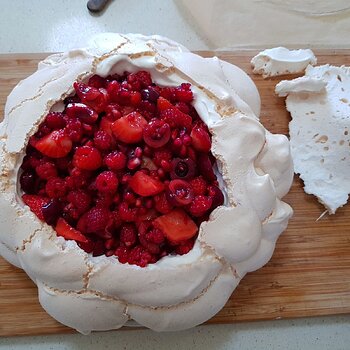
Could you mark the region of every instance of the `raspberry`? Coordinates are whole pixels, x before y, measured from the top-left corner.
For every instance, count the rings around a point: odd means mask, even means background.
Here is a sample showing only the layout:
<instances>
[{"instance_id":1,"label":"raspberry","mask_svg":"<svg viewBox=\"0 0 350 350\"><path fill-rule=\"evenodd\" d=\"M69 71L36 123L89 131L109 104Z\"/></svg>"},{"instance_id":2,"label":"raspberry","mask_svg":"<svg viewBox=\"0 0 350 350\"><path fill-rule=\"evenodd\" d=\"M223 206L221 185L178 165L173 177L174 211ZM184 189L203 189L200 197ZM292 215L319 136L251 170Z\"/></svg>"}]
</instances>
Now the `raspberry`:
<instances>
[{"instance_id":1,"label":"raspberry","mask_svg":"<svg viewBox=\"0 0 350 350\"><path fill-rule=\"evenodd\" d=\"M81 169L88 170L95 170L99 168L102 164L102 159L100 153L96 148L89 146L84 146L77 148L73 157L73 164L77 167Z\"/></svg>"},{"instance_id":2,"label":"raspberry","mask_svg":"<svg viewBox=\"0 0 350 350\"><path fill-rule=\"evenodd\" d=\"M160 149L154 151L153 162L159 167L161 166L162 160L169 162L172 158L173 155L171 151L167 149Z\"/></svg>"},{"instance_id":3,"label":"raspberry","mask_svg":"<svg viewBox=\"0 0 350 350\"><path fill-rule=\"evenodd\" d=\"M96 233L97 231L104 230L107 225L107 224L111 217L111 213L107 209L94 207L84 214L84 217L86 214L86 219L87 225L86 229L87 233Z\"/></svg>"},{"instance_id":4,"label":"raspberry","mask_svg":"<svg viewBox=\"0 0 350 350\"><path fill-rule=\"evenodd\" d=\"M193 248L194 242L192 239L184 242L180 245L176 246L175 251L177 254L182 255L186 254Z\"/></svg>"},{"instance_id":5,"label":"raspberry","mask_svg":"<svg viewBox=\"0 0 350 350\"><path fill-rule=\"evenodd\" d=\"M183 102L188 103L192 102L193 98L193 94L191 90L190 89L191 85L187 83L183 83L180 87L176 88L175 93L176 98L179 102Z\"/></svg>"},{"instance_id":6,"label":"raspberry","mask_svg":"<svg viewBox=\"0 0 350 350\"><path fill-rule=\"evenodd\" d=\"M129 252L128 248L124 247L118 247L115 252L115 254L117 257L120 263L124 264L128 262Z\"/></svg>"},{"instance_id":7,"label":"raspberry","mask_svg":"<svg viewBox=\"0 0 350 350\"><path fill-rule=\"evenodd\" d=\"M169 213L173 208L173 207L168 201L165 193L162 193L154 197L155 201L155 207L157 211L163 214Z\"/></svg>"},{"instance_id":8,"label":"raspberry","mask_svg":"<svg viewBox=\"0 0 350 350\"><path fill-rule=\"evenodd\" d=\"M96 187L99 192L104 193L115 193L118 187L118 179L116 175L111 171L104 171L97 176L96 181Z\"/></svg>"},{"instance_id":9,"label":"raspberry","mask_svg":"<svg viewBox=\"0 0 350 350\"><path fill-rule=\"evenodd\" d=\"M175 101L176 97L175 93L176 89L175 88L165 87L161 89L160 94L160 95L166 99L171 102Z\"/></svg>"},{"instance_id":10,"label":"raspberry","mask_svg":"<svg viewBox=\"0 0 350 350\"><path fill-rule=\"evenodd\" d=\"M51 198L60 198L64 197L67 191L67 187L66 182L62 179L58 177L53 177L48 180L45 187L46 194Z\"/></svg>"},{"instance_id":11,"label":"raspberry","mask_svg":"<svg viewBox=\"0 0 350 350\"><path fill-rule=\"evenodd\" d=\"M57 172L56 168L54 164L50 162L41 162L35 169L38 176L42 179L48 180L49 179L57 176Z\"/></svg>"},{"instance_id":12,"label":"raspberry","mask_svg":"<svg viewBox=\"0 0 350 350\"><path fill-rule=\"evenodd\" d=\"M45 119L45 123L50 129L55 130L63 128L66 126L66 122L64 118L62 117L64 116L63 113L59 112L52 112L48 114Z\"/></svg>"},{"instance_id":13,"label":"raspberry","mask_svg":"<svg viewBox=\"0 0 350 350\"><path fill-rule=\"evenodd\" d=\"M207 196L199 195L195 197L194 198L192 202L189 206L189 210L192 215L196 217L198 217L202 216L211 208L212 202L212 198Z\"/></svg>"},{"instance_id":14,"label":"raspberry","mask_svg":"<svg viewBox=\"0 0 350 350\"><path fill-rule=\"evenodd\" d=\"M121 152L117 151L115 151L110 153L104 158L104 162L109 169L114 170L120 170L125 168L126 167L127 159L126 155Z\"/></svg>"},{"instance_id":15,"label":"raspberry","mask_svg":"<svg viewBox=\"0 0 350 350\"><path fill-rule=\"evenodd\" d=\"M136 221L137 217L137 210L136 208L132 209L129 208L127 203L124 202L120 204L118 208L118 212L121 219L122 220L127 222L131 222Z\"/></svg>"},{"instance_id":16,"label":"raspberry","mask_svg":"<svg viewBox=\"0 0 350 350\"><path fill-rule=\"evenodd\" d=\"M137 238L136 229L134 225L128 224L126 224L122 226L120 233L120 242L126 246L127 247L131 247L134 245L135 245Z\"/></svg>"},{"instance_id":17,"label":"raspberry","mask_svg":"<svg viewBox=\"0 0 350 350\"><path fill-rule=\"evenodd\" d=\"M77 209L78 213L82 214L87 211L90 207L92 201L91 197L86 191L79 189L71 191L70 191L67 196L67 200Z\"/></svg>"},{"instance_id":18,"label":"raspberry","mask_svg":"<svg viewBox=\"0 0 350 350\"><path fill-rule=\"evenodd\" d=\"M112 144L112 138L107 132L103 131L97 131L95 134L94 139L94 143L97 149L102 150L100 151L105 151L111 148Z\"/></svg>"},{"instance_id":19,"label":"raspberry","mask_svg":"<svg viewBox=\"0 0 350 350\"><path fill-rule=\"evenodd\" d=\"M190 180L190 185L191 185L195 196L200 195L205 195L208 185L207 183L202 176L200 176Z\"/></svg>"},{"instance_id":20,"label":"raspberry","mask_svg":"<svg viewBox=\"0 0 350 350\"><path fill-rule=\"evenodd\" d=\"M83 133L82 123L77 119L73 119L67 118L67 124L65 128L65 132L68 137L74 142L78 142L81 140Z\"/></svg>"},{"instance_id":21,"label":"raspberry","mask_svg":"<svg viewBox=\"0 0 350 350\"><path fill-rule=\"evenodd\" d=\"M138 71L140 72L128 74L127 81L131 86L133 90L140 90L141 88L145 88L152 84L152 80L150 75L148 72L144 71Z\"/></svg>"},{"instance_id":22,"label":"raspberry","mask_svg":"<svg viewBox=\"0 0 350 350\"><path fill-rule=\"evenodd\" d=\"M160 245L160 244L164 243L165 239L165 237L163 231L159 229L155 228L153 228L153 229L146 233L145 237L147 241L151 242L152 243Z\"/></svg>"},{"instance_id":23,"label":"raspberry","mask_svg":"<svg viewBox=\"0 0 350 350\"><path fill-rule=\"evenodd\" d=\"M113 203L113 196L108 194L107 194L100 196L96 201L96 207L107 208L109 208Z\"/></svg>"},{"instance_id":24,"label":"raspberry","mask_svg":"<svg viewBox=\"0 0 350 350\"><path fill-rule=\"evenodd\" d=\"M136 246L129 252L128 261L129 264L134 264L143 267L147 266L147 265L155 260L153 256L144 248L141 246Z\"/></svg>"}]
</instances>

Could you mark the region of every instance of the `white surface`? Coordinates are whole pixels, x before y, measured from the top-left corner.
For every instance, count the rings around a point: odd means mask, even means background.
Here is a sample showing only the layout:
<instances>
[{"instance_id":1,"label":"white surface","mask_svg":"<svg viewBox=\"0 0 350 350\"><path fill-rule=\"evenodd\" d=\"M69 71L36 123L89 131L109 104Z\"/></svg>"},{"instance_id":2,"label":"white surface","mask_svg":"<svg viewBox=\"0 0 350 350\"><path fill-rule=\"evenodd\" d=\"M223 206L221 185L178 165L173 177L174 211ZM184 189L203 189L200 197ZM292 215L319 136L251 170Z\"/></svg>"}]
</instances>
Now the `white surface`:
<instances>
[{"instance_id":1,"label":"white surface","mask_svg":"<svg viewBox=\"0 0 350 350\"><path fill-rule=\"evenodd\" d=\"M57 51L69 48L84 40L86 36L101 31L141 32L145 34L162 34L180 42L191 49L207 49L206 38L201 38L184 18L173 0L114 0L102 16L91 16L86 9L84 0L65 0L57 1L35 0L18 0L12 1L0 0L2 7L0 14L0 53L15 52L30 52ZM86 350L95 349L216 349L220 350L227 349L233 350L238 349L304 349L317 350L330 349L334 350L349 349L350 339L350 315L344 316L233 324L234 325L202 326L185 332L157 334L151 331L141 330L126 332L121 331L104 333L96 333L89 336L73 335L30 337L0 338L0 350L82 349ZM74 35L71 34L75 27Z\"/></svg>"}]
</instances>

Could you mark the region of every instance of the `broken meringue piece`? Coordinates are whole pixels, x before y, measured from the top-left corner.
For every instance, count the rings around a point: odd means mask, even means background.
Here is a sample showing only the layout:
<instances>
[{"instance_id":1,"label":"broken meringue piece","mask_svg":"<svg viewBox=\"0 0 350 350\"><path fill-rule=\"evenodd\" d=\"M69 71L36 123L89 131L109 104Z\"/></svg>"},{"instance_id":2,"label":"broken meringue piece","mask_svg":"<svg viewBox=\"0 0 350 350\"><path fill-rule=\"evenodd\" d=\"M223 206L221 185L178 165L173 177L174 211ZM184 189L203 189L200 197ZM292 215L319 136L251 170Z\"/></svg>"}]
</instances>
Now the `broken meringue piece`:
<instances>
[{"instance_id":1,"label":"broken meringue piece","mask_svg":"<svg viewBox=\"0 0 350 350\"><path fill-rule=\"evenodd\" d=\"M290 206L281 201L291 185L293 174L288 139L281 135L271 135L259 121L260 99L255 86L243 71L216 58L201 58L175 42L159 36L125 35L107 33L95 37L88 47L50 56L40 63L35 73L17 85L8 98L5 110L5 118L0 127L0 253L13 264L22 268L38 286L40 303L49 314L60 322L85 334L95 330L118 329L132 319L142 325L157 331L168 331L186 329L204 322L217 313L225 304L233 291L245 274L266 264L272 255L277 239L285 228L292 213ZM103 76L148 70L157 86L178 86L183 83L191 83L194 94L193 106L212 134L212 152L216 159L219 171L219 182L226 197L224 205L219 206L200 227L200 232L192 250L183 255L166 255L157 262L144 267L119 262L115 256L104 256L95 257L81 249L75 241L58 237L52 227L37 218L22 201L19 184L20 168L28 141L50 110L62 110L62 100L72 94L74 81L85 81L95 74Z\"/></svg>"},{"instance_id":2,"label":"broken meringue piece","mask_svg":"<svg viewBox=\"0 0 350 350\"><path fill-rule=\"evenodd\" d=\"M264 78L274 76L290 74L302 73L309 64L314 65L317 63L317 59L311 50L309 49L290 50L283 47L277 47L275 48L267 49L259 53L259 54L252 58L251 62L254 73L263 75Z\"/></svg>"},{"instance_id":3,"label":"broken meringue piece","mask_svg":"<svg viewBox=\"0 0 350 350\"><path fill-rule=\"evenodd\" d=\"M316 196L321 203L325 206L330 214L334 214L338 208L346 204L350 190L350 92L350 68L327 65L314 67L310 66L306 69L305 76L291 81L281 81L276 87L276 93L281 96L287 96L285 105L293 118L289 125L292 155L296 173L299 173L305 184L305 192Z\"/></svg>"}]
</instances>

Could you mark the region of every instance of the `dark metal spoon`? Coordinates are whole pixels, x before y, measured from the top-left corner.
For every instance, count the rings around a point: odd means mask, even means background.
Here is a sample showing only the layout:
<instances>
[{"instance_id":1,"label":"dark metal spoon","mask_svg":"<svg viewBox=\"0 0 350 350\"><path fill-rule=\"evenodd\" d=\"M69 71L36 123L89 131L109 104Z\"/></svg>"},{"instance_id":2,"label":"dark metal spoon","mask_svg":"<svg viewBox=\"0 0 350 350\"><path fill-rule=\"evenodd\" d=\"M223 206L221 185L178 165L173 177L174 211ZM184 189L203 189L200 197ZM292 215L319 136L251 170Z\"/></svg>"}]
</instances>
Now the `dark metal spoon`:
<instances>
[{"instance_id":1,"label":"dark metal spoon","mask_svg":"<svg viewBox=\"0 0 350 350\"><path fill-rule=\"evenodd\" d=\"M109 0L89 0L87 4L87 8L92 12L99 12L103 10Z\"/></svg>"}]
</instances>

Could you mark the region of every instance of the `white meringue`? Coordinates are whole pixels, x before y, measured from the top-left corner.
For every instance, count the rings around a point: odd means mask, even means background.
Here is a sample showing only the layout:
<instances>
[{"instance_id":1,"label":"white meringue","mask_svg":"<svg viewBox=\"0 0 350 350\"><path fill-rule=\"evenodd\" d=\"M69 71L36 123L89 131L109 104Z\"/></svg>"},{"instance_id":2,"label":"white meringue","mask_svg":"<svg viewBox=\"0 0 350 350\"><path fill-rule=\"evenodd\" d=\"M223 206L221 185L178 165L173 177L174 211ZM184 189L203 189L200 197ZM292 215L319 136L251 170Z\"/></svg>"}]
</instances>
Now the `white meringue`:
<instances>
[{"instance_id":1,"label":"white meringue","mask_svg":"<svg viewBox=\"0 0 350 350\"><path fill-rule=\"evenodd\" d=\"M252 63L254 73L263 75L264 78L272 76L276 76L288 74L302 73L309 64L314 65L317 63L317 59L311 50L309 49L290 50L283 47L274 47L276 48L267 49L261 52L251 59L251 65Z\"/></svg>"},{"instance_id":2,"label":"white meringue","mask_svg":"<svg viewBox=\"0 0 350 350\"><path fill-rule=\"evenodd\" d=\"M287 108L293 118L289 125L291 142L291 149L296 171L303 180L305 185L304 189L306 193L315 195L326 208L330 214L334 214L338 208L347 203L350 190L350 159L349 155L350 137L350 68L343 66L339 67L328 65L313 67L309 65L304 76L290 81L281 81L276 87L276 93L281 96L287 96L286 103Z\"/></svg>"},{"instance_id":3,"label":"white meringue","mask_svg":"<svg viewBox=\"0 0 350 350\"><path fill-rule=\"evenodd\" d=\"M83 333L119 328L132 318L142 325L158 331L183 330L206 321L223 307L244 274L262 266L270 259L277 239L285 228L292 213L291 208L279 199L287 193L291 184L293 173L288 141L285 137L270 134L260 123L256 114L260 112L260 99L255 86L247 75L238 68L215 58L201 58L175 42L159 36L123 35L109 33L95 37L87 48L50 56L39 64L38 71L17 85L7 100L4 122L0 125L0 211L0 253L12 263L23 268L38 286L40 302L46 311L60 322ZM93 257L80 249L74 241L67 241L57 236L52 228L39 220L21 201L17 185L18 171L28 139L51 108L57 108L57 103L72 92L72 83L77 80L83 80L94 74L105 76L112 73L133 72L148 69L157 85L176 86L184 82L191 82L195 97L193 104L213 135L212 152L216 156L221 175L220 181L226 194L226 206L218 207L211 215L209 221L201 225L199 237L192 251L183 256L166 256L159 261L144 268L119 262L115 257Z\"/></svg>"}]
</instances>

